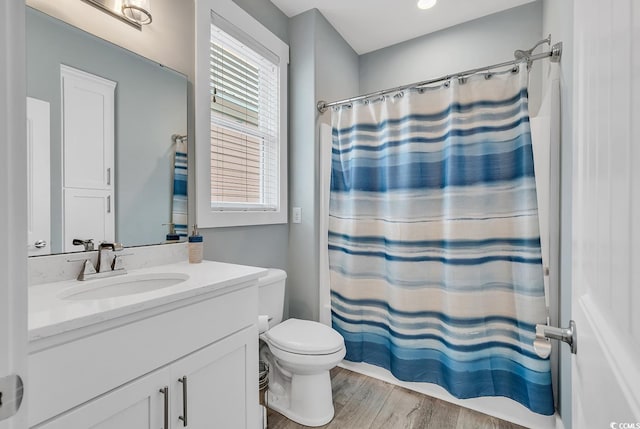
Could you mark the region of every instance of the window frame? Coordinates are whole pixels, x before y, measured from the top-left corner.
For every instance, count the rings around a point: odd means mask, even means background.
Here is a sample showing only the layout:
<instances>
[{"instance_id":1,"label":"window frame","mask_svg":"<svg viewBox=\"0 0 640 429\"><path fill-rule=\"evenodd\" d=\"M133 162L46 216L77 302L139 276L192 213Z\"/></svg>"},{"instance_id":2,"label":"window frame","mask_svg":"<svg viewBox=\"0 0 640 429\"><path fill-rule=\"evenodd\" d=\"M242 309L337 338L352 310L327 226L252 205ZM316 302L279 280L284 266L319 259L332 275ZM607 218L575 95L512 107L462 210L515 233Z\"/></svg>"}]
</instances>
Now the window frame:
<instances>
[{"instance_id":1,"label":"window frame","mask_svg":"<svg viewBox=\"0 0 640 429\"><path fill-rule=\"evenodd\" d=\"M287 109L289 46L281 40L255 19L230 0L196 0L195 17L195 65L195 172L196 222L200 228L279 224L288 223L287 138ZM211 115L211 107L209 93L209 67L210 35L212 19L212 12L232 24L254 41L259 41L261 45L279 58L279 157L279 199L278 210L272 211L215 210L211 208L211 141L210 137Z\"/></svg>"}]
</instances>

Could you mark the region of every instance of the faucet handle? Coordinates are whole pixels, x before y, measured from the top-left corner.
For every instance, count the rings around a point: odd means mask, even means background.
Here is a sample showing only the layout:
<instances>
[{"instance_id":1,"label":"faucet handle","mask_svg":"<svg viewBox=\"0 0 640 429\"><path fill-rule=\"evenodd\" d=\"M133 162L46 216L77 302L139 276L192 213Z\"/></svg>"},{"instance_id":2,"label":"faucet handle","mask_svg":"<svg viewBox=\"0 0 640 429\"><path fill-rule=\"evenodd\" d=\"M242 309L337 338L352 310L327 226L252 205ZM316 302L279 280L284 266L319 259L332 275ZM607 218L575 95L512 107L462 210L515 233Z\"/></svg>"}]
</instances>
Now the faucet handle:
<instances>
[{"instance_id":1,"label":"faucet handle","mask_svg":"<svg viewBox=\"0 0 640 429\"><path fill-rule=\"evenodd\" d=\"M87 275L88 276L94 274L96 274L96 270L93 264L90 259L86 259L83 264L82 270L78 276L77 280L85 280Z\"/></svg>"},{"instance_id":2,"label":"faucet handle","mask_svg":"<svg viewBox=\"0 0 640 429\"><path fill-rule=\"evenodd\" d=\"M113 251L120 251L124 249L124 247L122 243L114 242L110 242L104 241L99 244L99 248L100 250L105 249L109 249Z\"/></svg>"},{"instance_id":3,"label":"faucet handle","mask_svg":"<svg viewBox=\"0 0 640 429\"><path fill-rule=\"evenodd\" d=\"M123 263L122 256L116 255L115 255L112 262L111 267L113 272L114 271L125 270L124 264Z\"/></svg>"},{"instance_id":4,"label":"faucet handle","mask_svg":"<svg viewBox=\"0 0 640 429\"><path fill-rule=\"evenodd\" d=\"M72 244L75 246L80 245L84 246L84 251L93 251L94 249L94 244L93 239L88 239L84 240L80 239L73 239Z\"/></svg>"}]
</instances>

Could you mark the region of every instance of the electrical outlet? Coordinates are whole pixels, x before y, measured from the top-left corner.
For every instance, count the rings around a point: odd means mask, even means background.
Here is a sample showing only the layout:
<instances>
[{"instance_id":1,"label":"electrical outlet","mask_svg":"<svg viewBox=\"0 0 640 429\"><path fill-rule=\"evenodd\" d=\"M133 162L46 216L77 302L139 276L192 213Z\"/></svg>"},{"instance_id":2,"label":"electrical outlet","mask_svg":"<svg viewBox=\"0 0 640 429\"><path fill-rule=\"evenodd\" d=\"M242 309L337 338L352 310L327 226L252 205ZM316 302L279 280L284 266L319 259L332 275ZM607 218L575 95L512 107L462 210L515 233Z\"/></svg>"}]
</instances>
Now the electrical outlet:
<instances>
[{"instance_id":1,"label":"electrical outlet","mask_svg":"<svg viewBox=\"0 0 640 429\"><path fill-rule=\"evenodd\" d=\"M293 223L297 223L297 224L301 223L301 208L299 207L293 207L292 212Z\"/></svg>"}]
</instances>

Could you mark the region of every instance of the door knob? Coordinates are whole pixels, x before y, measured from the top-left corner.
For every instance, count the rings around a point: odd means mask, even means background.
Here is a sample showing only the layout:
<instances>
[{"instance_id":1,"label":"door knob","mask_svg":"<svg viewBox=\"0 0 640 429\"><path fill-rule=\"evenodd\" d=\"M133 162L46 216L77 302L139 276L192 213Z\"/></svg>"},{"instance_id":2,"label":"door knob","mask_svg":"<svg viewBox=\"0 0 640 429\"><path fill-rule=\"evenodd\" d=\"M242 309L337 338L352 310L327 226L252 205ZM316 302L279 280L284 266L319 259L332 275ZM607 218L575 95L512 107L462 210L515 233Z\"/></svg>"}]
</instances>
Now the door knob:
<instances>
[{"instance_id":1,"label":"door knob","mask_svg":"<svg viewBox=\"0 0 640 429\"><path fill-rule=\"evenodd\" d=\"M571 354L577 354L577 331L575 322L570 320L568 328L561 328L540 324L536 324L536 338L534 341L533 345L537 355L542 358L547 358L551 352L551 346L550 339L553 339L565 342L571 347Z\"/></svg>"},{"instance_id":2,"label":"door knob","mask_svg":"<svg viewBox=\"0 0 640 429\"><path fill-rule=\"evenodd\" d=\"M34 244L35 247L39 249L44 248L47 246L47 242L44 240L37 240Z\"/></svg>"}]
</instances>

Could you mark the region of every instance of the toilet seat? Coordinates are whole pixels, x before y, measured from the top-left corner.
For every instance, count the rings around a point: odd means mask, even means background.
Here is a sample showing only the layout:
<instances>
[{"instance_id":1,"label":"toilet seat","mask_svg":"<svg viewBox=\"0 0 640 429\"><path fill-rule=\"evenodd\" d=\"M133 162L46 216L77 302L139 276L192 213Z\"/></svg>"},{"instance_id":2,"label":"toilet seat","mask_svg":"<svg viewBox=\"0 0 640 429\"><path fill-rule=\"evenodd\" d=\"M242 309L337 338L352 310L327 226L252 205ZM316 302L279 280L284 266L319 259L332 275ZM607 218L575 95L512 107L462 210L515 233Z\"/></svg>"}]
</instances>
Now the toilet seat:
<instances>
[{"instance_id":1,"label":"toilet seat","mask_svg":"<svg viewBox=\"0 0 640 429\"><path fill-rule=\"evenodd\" d=\"M270 344L282 350L290 353L308 355L325 355L337 352L344 348L344 341L341 335L333 329L317 322L295 319L289 319L266 331L264 335Z\"/></svg>"}]
</instances>

